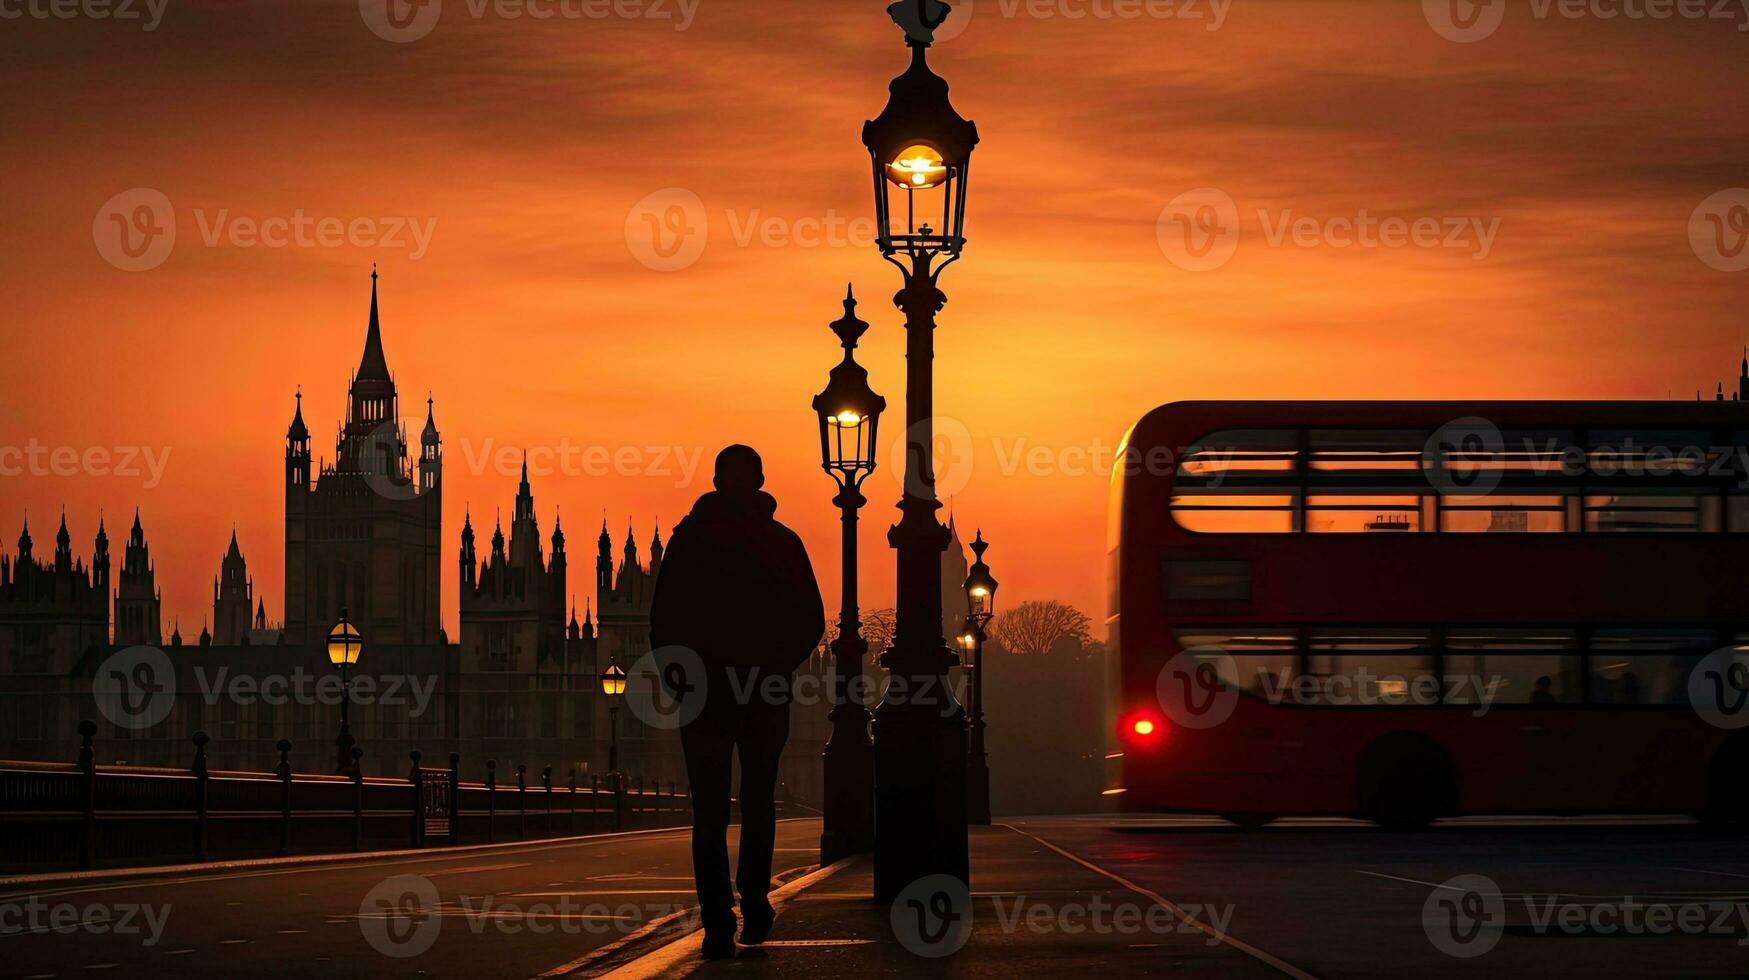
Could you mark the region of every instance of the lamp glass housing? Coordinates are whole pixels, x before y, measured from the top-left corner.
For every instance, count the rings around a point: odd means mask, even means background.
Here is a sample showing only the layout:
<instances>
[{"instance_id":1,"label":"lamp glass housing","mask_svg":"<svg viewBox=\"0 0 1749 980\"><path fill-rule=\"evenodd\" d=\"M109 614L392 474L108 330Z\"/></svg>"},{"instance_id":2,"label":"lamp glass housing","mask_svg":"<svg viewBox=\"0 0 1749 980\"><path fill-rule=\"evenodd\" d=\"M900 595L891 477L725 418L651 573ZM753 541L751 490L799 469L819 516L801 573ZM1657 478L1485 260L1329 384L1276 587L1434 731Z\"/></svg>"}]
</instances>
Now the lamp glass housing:
<instances>
[{"instance_id":1,"label":"lamp glass housing","mask_svg":"<svg viewBox=\"0 0 1749 980\"><path fill-rule=\"evenodd\" d=\"M625 692L626 686L626 672L614 661L599 675L603 692L610 697L622 696Z\"/></svg>"},{"instance_id":2,"label":"lamp glass housing","mask_svg":"<svg viewBox=\"0 0 1749 980\"><path fill-rule=\"evenodd\" d=\"M343 612L342 617L328 636L326 645L328 655L333 666L341 668L349 668L356 665L362 650L362 638L360 633L349 621Z\"/></svg>"}]
</instances>

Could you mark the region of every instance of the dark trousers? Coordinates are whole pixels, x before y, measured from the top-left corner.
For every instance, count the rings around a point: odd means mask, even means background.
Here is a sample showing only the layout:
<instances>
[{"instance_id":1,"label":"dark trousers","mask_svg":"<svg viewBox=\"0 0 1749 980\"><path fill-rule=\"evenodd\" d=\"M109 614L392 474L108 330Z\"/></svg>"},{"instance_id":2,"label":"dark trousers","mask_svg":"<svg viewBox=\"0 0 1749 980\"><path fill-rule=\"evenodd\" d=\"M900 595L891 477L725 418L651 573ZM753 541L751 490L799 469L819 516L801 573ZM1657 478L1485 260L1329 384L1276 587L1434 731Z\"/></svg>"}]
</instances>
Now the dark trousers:
<instances>
[{"instance_id":1,"label":"dark trousers","mask_svg":"<svg viewBox=\"0 0 1749 980\"><path fill-rule=\"evenodd\" d=\"M706 927L730 924L735 900L730 885L727 831L730 819L731 757L738 752L741 768L739 861L734 880L744 908L763 905L769 892L775 835L775 794L780 757L789 732L789 676L783 675L781 684L753 669L732 668L712 674L701 714L680 729L693 809L692 855L702 919Z\"/></svg>"}]
</instances>

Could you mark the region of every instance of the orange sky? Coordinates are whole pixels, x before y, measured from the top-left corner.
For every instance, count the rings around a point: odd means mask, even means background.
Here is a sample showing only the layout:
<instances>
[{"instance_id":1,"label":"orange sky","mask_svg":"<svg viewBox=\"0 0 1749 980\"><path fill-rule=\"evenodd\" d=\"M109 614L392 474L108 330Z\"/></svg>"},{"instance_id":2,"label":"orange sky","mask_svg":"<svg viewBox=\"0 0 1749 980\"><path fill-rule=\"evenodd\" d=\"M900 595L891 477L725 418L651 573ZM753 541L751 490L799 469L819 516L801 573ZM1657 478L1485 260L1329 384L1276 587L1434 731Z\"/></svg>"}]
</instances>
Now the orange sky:
<instances>
[{"instance_id":1,"label":"orange sky","mask_svg":"<svg viewBox=\"0 0 1749 980\"><path fill-rule=\"evenodd\" d=\"M866 241L869 173L858 137L906 55L879 2L689 2L692 20L530 15L532 8L447 0L428 36L392 44L368 30L358 2L168 2L158 23L25 16L0 23L0 95L10 207L0 227L1 449L139 447L169 454L161 475L10 469L0 480L0 529L9 553L25 509L44 554L62 505L84 556L102 508L118 555L134 505L142 508L167 606L188 636L198 631L233 522L271 618L280 616L283 436L300 383L318 451L327 455L363 337L371 262L381 265L385 346L409 416L431 390L446 441L445 622L455 626L455 546L465 505L481 516L510 503L516 472L493 464L502 446L576 455L533 478L544 533L559 506L581 571L604 508L618 540L631 513L645 542L656 516L668 527L705 488L715 449L737 439L762 449L782 517L806 536L827 595L837 593L836 521L807 403L836 357L828 323L847 280L859 287L872 381L901 415L904 371L896 276ZM1420 2L1222 2L1203 0L1161 18L1118 0L976 0L931 59L980 130L964 260L947 273L938 341L938 406L971 468L951 478L961 524L984 526L1006 602L1058 596L1100 614L1104 474L1086 463L1150 406L1187 397L1684 397L1735 369L1749 274L1711 269L1689 243L1689 217L1711 194L1747 184L1745 21L1569 17L1514 3L1492 37L1456 44L1433 31ZM94 244L94 219L113 196L137 187L162 192L179 226L169 258L147 272L116 269ZM1211 186L1237 202L1238 252L1218 269L1188 272L1167 259L1156 223L1175 196ZM1270 240L1283 219L1353 219L1363 214L1494 226L1488 248L1337 246L1331 236ZM697 262L673 272L646 268L626 241L640 201L669 187L697 194L709 230ZM233 221L406 218L431 231L429 244L251 244ZM864 606L890 603L892 561L883 539L898 484L878 473L865 516ZM593 475L582 466L589 447L627 453L633 472ZM703 459L690 484L652 446ZM679 0L634 8L679 16Z\"/></svg>"}]
</instances>

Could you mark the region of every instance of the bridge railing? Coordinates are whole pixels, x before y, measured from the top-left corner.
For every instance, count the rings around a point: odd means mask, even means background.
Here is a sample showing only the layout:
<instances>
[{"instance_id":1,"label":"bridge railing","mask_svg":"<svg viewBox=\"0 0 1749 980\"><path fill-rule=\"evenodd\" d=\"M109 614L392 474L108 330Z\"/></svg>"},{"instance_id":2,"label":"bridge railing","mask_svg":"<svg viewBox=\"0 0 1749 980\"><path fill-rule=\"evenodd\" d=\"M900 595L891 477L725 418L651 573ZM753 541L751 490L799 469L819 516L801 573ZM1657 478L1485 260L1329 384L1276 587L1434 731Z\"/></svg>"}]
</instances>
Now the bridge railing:
<instances>
[{"instance_id":1,"label":"bridge railing","mask_svg":"<svg viewBox=\"0 0 1749 980\"><path fill-rule=\"evenodd\" d=\"M0 872L71 867L91 867L540 840L592 833L686 825L690 819L690 800L671 783L634 783L623 774L591 775L581 783L574 769L557 779L551 766L533 772L523 763L501 770L496 760L487 760L483 781L461 780L459 755L449 754L446 766L426 766L420 752L412 752L407 779L362 776L357 748L351 773L337 775L294 772L289 741L279 742L281 761L274 773L210 770L207 764L208 735L196 732L190 768L95 765L95 724L85 720L79 727L82 745L76 764L0 760Z\"/></svg>"}]
</instances>

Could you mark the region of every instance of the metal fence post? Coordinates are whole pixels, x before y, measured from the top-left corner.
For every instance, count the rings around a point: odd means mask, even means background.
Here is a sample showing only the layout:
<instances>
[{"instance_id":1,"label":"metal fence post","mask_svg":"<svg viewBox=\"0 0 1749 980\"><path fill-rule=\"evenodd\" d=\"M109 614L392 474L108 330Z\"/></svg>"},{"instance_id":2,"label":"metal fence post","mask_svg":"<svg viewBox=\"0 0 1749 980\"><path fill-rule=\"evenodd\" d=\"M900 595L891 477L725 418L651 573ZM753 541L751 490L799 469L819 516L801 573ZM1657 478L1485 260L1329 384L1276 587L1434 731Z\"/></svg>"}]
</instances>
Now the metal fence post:
<instances>
[{"instance_id":1,"label":"metal fence post","mask_svg":"<svg viewBox=\"0 0 1749 980\"><path fill-rule=\"evenodd\" d=\"M609 775L613 783L613 794L614 818L613 827L615 831L624 831L627 804L626 793L626 782L624 774L616 772Z\"/></svg>"},{"instance_id":2,"label":"metal fence post","mask_svg":"<svg viewBox=\"0 0 1749 980\"><path fill-rule=\"evenodd\" d=\"M496 773L497 761L488 759L487 766L488 821L487 839L489 843L495 842L495 797L497 781Z\"/></svg>"},{"instance_id":3,"label":"metal fence post","mask_svg":"<svg viewBox=\"0 0 1749 980\"><path fill-rule=\"evenodd\" d=\"M526 809L526 764L518 764L516 768L518 797L519 819L519 840L527 840Z\"/></svg>"},{"instance_id":4,"label":"metal fence post","mask_svg":"<svg viewBox=\"0 0 1749 980\"><path fill-rule=\"evenodd\" d=\"M293 746L290 741L282 738L275 744L281 758L276 769L281 783L281 817L280 842L276 853L280 856L290 855L290 845L292 802L292 768L288 758Z\"/></svg>"},{"instance_id":5,"label":"metal fence post","mask_svg":"<svg viewBox=\"0 0 1749 980\"><path fill-rule=\"evenodd\" d=\"M80 721L77 729L81 739L78 763L82 775L81 798L82 820L81 867L94 868L96 848L95 834L96 788L96 772L93 740L98 726L88 719Z\"/></svg>"},{"instance_id":6,"label":"metal fence post","mask_svg":"<svg viewBox=\"0 0 1749 980\"><path fill-rule=\"evenodd\" d=\"M192 740L196 748L193 769L195 780L196 825L195 830L195 847L196 861L208 860L208 843L207 839L209 774L206 747L211 739L203 729L194 733Z\"/></svg>"},{"instance_id":7,"label":"metal fence post","mask_svg":"<svg viewBox=\"0 0 1749 980\"><path fill-rule=\"evenodd\" d=\"M450 797L449 801L450 835L449 842L451 846L459 845L461 838L460 828L461 814L459 801L460 797L459 764L460 754L452 751L449 755L450 771Z\"/></svg>"},{"instance_id":8,"label":"metal fence post","mask_svg":"<svg viewBox=\"0 0 1749 980\"><path fill-rule=\"evenodd\" d=\"M567 829L568 834L574 836L576 832L576 808L575 801L577 789L577 781L575 765L570 768L567 784L569 807Z\"/></svg>"},{"instance_id":9,"label":"metal fence post","mask_svg":"<svg viewBox=\"0 0 1749 980\"><path fill-rule=\"evenodd\" d=\"M413 790L412 810L413 822L411 834L412 847L419 848L424 845L423 782L421 765L422 753L416 749L409 752L410 764L409 781Z\"/></svg>"},{"instance_id":10,"label":"metal fence post","mask_svg":"<svg viewBox=\"0 0 1749 980\"><path fill-rule=\"evenodd\" d=\"M352 764L350 774L354 787L353 835L352 850L356 852L363 851L364 798L364 780L361 761L364 753L363 748L354 746L351 751Z\"/></svg>"},{"instance_id":11,"label":"metal fence post","mask_svg":"<svg viewBox=\"0 0 1749 980\"><path fill-rule=\"evenodd\" d=\"M598 774L590 773L589 819L588 828L592 834L599 830L599 794L600 790Z\"/></svg>"},{"instance_id":12,"label":"metal fence post","mask_svg":"<svg viewBox=\"0 0 1749 980\"><path fill-rule=\"evenodd\" d=\"M542 831L543 837L550 838L556 836L553 831L552 822L552 768L549 764L543 768L542 777L545 804Z\"/></svg>"}]
</instances>

